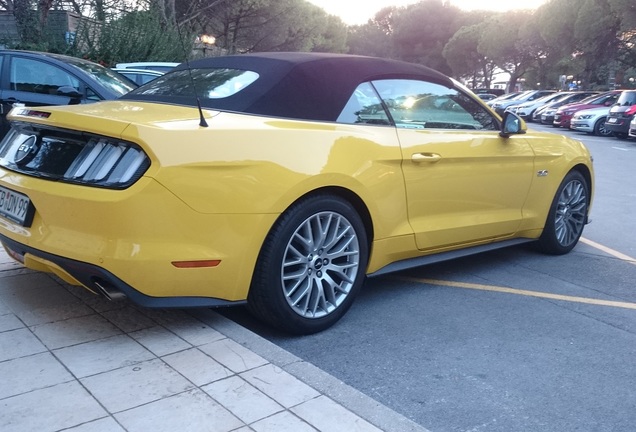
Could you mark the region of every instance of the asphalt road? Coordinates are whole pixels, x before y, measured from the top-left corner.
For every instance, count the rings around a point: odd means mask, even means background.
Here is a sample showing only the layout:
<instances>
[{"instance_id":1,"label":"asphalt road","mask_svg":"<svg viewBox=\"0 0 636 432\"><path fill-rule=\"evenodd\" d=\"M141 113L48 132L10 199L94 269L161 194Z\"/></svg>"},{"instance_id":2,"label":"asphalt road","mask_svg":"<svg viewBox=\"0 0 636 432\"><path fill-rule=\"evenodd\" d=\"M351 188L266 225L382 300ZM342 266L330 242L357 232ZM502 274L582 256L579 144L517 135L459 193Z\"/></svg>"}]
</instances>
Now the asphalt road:
<instances>
[{"instance_id":1,"label":"asphalt road","mask_svg":"<svg viewBox=\"0 0 636 432\"><path fill-rule=\"evenodd\" d=\"M510 432L535 431L634 431L636 419L636 260L636 142L590 136L530 123L531 128L573 136L584 140L595 157L596 191L591 224L586 227L583 240L568 256L545 256L527 246L510 248L368 280L351 310L336 326L317 335L293 338L260 325L240 308L225 311L226 315L432 431Z\"/></svg>"}]
</instances>

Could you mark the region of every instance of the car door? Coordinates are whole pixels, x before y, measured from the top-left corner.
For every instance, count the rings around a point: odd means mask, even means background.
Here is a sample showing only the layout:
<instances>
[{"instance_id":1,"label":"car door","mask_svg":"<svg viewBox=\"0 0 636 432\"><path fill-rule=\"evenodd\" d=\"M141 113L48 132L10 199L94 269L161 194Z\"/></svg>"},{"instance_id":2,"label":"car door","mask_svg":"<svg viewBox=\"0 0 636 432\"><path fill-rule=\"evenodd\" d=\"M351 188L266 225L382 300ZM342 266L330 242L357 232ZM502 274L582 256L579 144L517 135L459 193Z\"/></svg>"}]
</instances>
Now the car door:
<instances>
[{"instance_id":1,"label":"car door","mask_svg":"<svg viewBox=\"0 0 636 432\"><path fill-rule=\"evenodd\" d=\"M3 94L3 101L8 104L21 103L27 106L56 105L66 105L81 102L81 96L72 97L60 94L60 91L76 91L78 95L83 94L83 83L73 75L65 70L53 64L38 59L16 56L6 56L9 61L8 80L8 85Z\"/></svg>"},{"instance_id":2,"label":"car door","mask_svg":"<svg viewBox=\"0 0 636 432\"><path fill-rule=\"evenodd\" d=\"M416 236L417 245L420 250L430 250L506 237L516 232L522 220L522 211L533 177L534 154L528 142L520 135L504 138L498 134L498 122L488 110L461 90L430 82L414 80L391 79L374 81L374 85L388 109L396 127L403 154L403 172L406 184L408 217Z\"/></svg>"}]
</instances>

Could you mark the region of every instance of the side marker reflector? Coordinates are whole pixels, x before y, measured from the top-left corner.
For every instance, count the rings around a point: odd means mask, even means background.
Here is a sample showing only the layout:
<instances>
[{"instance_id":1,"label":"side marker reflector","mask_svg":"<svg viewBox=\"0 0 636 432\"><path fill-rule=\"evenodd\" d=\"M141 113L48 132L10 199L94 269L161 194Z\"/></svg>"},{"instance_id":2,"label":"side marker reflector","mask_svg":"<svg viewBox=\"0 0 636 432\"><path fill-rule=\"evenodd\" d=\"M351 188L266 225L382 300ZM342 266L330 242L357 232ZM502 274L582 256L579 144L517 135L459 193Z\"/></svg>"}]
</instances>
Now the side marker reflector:
<instances>
[{"instance_id":1,"label":"side marker reflector","mask_svg":"<svg viewBox=\"0 0 636 432\"><path fill-rule=\"evenodd\" d=\"M178 268L195 268L214 267L218 266L221 262L221 260L198 260L196 261L172 261L172 265Z\"/></svg>"}]
</instances>

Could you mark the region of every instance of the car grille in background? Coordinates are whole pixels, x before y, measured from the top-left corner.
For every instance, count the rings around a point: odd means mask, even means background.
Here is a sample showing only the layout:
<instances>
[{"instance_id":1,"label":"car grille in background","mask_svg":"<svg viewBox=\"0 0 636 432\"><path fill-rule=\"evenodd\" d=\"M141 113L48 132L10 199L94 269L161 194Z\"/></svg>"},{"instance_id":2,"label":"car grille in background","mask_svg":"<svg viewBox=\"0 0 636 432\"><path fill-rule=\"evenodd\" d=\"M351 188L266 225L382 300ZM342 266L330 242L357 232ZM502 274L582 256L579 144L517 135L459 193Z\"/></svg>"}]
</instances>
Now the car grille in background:
<instances>
[{"instance_id":1,"label":"car grille in background","mask_svg":"<svg viewBox=\"0 0 636 432\"><path fill-rule=\"evenodd\" d=\"M106 137L64 130L25 125L21 125L13 128L0 145L0 166L27 175L65 182L105 188L123 189L137 181L150 166L150 160L140 147L134 144Z\"/></svg>"}]
</instances>

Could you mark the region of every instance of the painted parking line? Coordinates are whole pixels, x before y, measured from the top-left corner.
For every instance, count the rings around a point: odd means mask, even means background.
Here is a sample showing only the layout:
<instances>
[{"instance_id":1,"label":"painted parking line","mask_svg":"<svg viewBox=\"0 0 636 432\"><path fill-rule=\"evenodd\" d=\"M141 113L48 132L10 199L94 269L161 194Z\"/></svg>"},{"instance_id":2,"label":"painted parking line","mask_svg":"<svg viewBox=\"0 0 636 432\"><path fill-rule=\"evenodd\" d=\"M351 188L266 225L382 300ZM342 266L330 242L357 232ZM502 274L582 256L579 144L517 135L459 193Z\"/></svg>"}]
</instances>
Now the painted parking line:
<instances>
[{"instance_id":1,"label":"painted parking line","mask_svg":"<svg viewBox=\"0 0 636 432\"><path fill-rule=\"evenodd\" d=\"M408 277L402 277L400 276L395 279L425 284L476 290L504 293L557 300L580 303L636 310L636 303L612 301L581 297L562 295L536 291L517 289L506 287L469 283L442 280Z\"/></svg>"},{"instance_id":2,"label":"painted parking line","mask_svg":"<svg viewBox=\"0 0 636 432\"><path fill-rule=\"evenodd\" d=\"M557 300L580 303L630 309L636 310L636 303L603 300L583 297L571 296L536 291L516 289L508 287L478 284L432 279L396 276L395 278L407 281L425 284L458 288L496 292ZM588 239L581 237L580 241L607 254L630 264L636 265L636 259L607 247Z\"/></svg>"},{"instance_id":3,"label":"painted parking line","mask_svg":"<svg viewBox=\"0 0 636 432\"><path fill-rule=\"evenodd\" d=\"M636 265L636 259L607 247L588 239L581 237L580 240L581 242L597 249L607 254L615 257L623 261L627 262L631 264Z\"/></svg>"}]
</instances>

